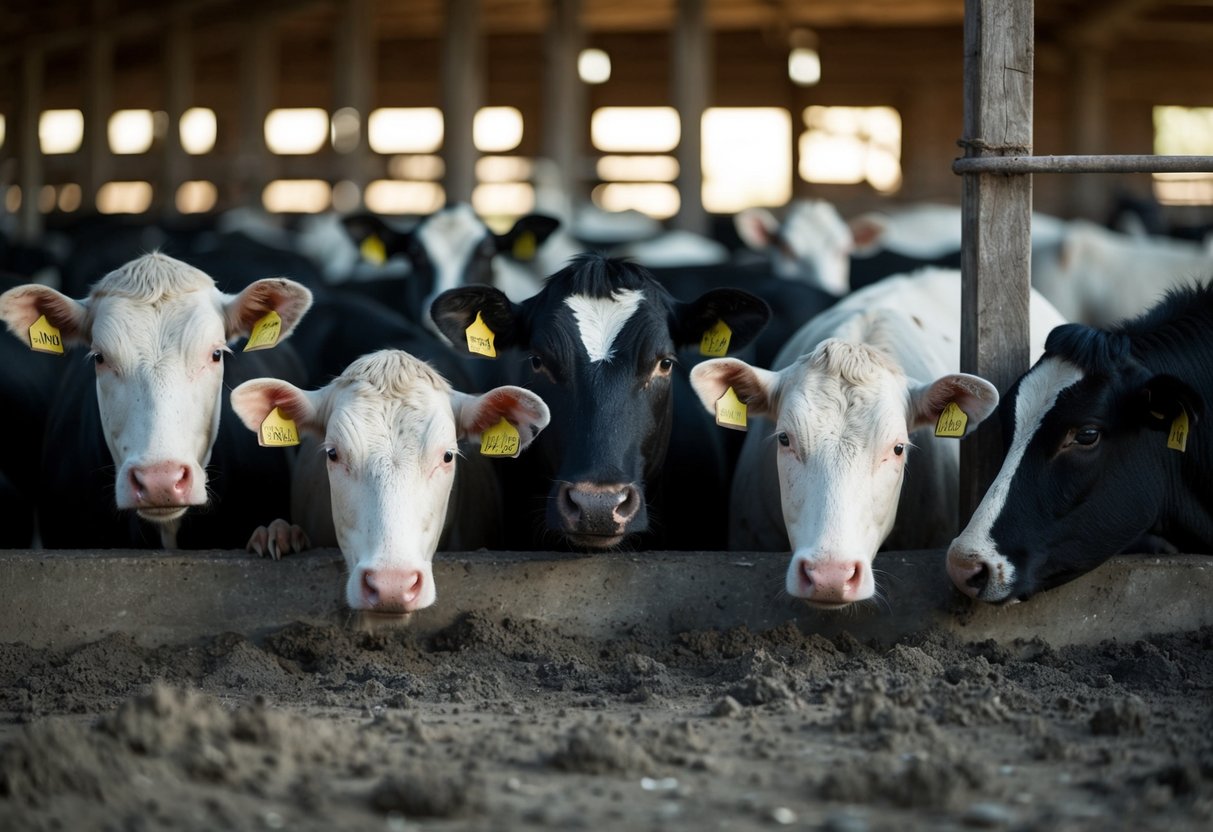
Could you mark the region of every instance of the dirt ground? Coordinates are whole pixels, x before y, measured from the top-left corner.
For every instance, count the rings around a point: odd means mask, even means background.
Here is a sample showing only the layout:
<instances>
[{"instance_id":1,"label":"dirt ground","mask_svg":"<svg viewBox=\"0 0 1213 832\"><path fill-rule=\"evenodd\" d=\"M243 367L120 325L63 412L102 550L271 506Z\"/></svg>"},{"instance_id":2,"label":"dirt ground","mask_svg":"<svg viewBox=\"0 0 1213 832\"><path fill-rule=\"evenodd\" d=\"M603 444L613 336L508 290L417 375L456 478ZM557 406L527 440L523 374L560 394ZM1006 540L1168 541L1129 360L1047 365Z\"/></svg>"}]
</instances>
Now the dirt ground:
<instances>
[{"instance_id":1,"label":"dirt ground","mask_svg":"<svg viewBox=\"0 0 1213 832\"><path fill-rule=\"evenodd\" d=\"M849 832L907 829L1190 830L1213 828L1213 628L1128 643L1055 649L1042 642L968 644L937 634L888 649L801 633L791 624L761 634L738 630L598 642L566 635L535 621L492 620L476 614L425 640L401 629L367 632L347 627L288 626L258 643L227 633L193 646L149 649L118 635L69 651L0 644L0 829L229 830L773 829L781 826Z\"/></svg>"}]
</instances>

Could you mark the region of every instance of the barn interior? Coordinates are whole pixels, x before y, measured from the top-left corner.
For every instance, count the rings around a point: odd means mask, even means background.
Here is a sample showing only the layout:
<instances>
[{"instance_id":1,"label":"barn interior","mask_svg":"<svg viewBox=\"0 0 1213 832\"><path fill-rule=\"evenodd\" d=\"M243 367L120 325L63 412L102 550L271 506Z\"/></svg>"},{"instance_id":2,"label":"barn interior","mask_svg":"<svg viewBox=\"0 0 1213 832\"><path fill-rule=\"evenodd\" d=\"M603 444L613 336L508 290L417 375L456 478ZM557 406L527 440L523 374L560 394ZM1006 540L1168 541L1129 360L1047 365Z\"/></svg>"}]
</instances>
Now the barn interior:
<instances>
[{"instance_id":1,"label":"barn interior","mask_svg":"<svg viewBox=\"0 0 1213 832\"><path fill-rule=\"evenodd\" d=\"M674 227L721 233L722 219L749 205L781 206L803 196L829 199L846 215L920 201L960 203L961 181L951 170L963 126L964 0L270 0L255 4L226 0L47 0L9 4L0 20L0 57L7 83L0 84L0 185L7 228L29 238L97 212L172 217L253 205L288 214L366 207L384 214L422 215L449 201L468 200L499 226L532 209L552 210L589 199L609 210L636 208ZM1213 135L1213 3L1206 0L1036 0L1032 152L1039 154L1208 154ZM1149 203L1159 223L1197 227L1213 216L1213 181L1196 174L1035 176L1034 210L1104 222L1122 196Z\"/></svg>"}]
</instances>

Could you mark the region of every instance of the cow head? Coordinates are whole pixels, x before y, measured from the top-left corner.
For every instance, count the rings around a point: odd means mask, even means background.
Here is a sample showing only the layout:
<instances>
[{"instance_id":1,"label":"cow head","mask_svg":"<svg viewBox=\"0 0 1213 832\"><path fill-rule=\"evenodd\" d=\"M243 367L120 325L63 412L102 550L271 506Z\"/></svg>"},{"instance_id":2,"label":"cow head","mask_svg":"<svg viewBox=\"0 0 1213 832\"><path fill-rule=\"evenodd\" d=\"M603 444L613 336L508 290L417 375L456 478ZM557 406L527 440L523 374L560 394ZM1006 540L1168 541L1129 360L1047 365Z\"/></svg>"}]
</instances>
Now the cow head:
<instances>
[{"instance_id":1,"label":"cow head","mask_svg":"<svg viewBox=\"0 0 1213 832\"><path fill-rule=\"evenodd\" d=\"M207 503L205 470L218 429L224 363L230 341L249 334L256 323L273 310L281 318L279 338L287 337L311 304L311 291L289 280L278 278L256 281L238 295L223 294L207 274L162 254L149 254L134 260L98 281L84 300L75 300L43 285L20 286L0 295L0 316L17 337L28 340L30 327L43 316L58 330L64 346L87 345L96 368L97 397L105 439L116 467L115 496L118 509L135 509L144 519L165 524L175 524L189 507Z\"/></svg>"},{"instance_id":2,"label":"cow head","mask_svg":"<svg viewBox=\"0 0 1213 832\"><path fill-rule=\"evenodd\" d=\"M665 460L672 424L672 381L678 348L700 342L705 332L722 320L732 331L731 348L742 348L758 335L771 313L765 302L741 290L716 289L689 303L678 302L643 268L629 262L584 254L549 279L541 293L517 305L500 292L489 287L469 287L444 293L434 303L431 313L441 332L461 350L467 350L467 330L479 317L495 336L496 350L515 348L525 352L531 387L552 407L552 425L535 445L551 483L545 518L546 527L579 548L606 549L649 527L645 485L659 473Z\"/></svg>"},{"instance_id":3,"label":"cow head","mask_svg":"<svg viewBox=\"0 0 1213 832\"><path fill-rule=\"evenodd\" d=\"M1042 358L1010 390L1001 407L1005 435L1011 438L1003 466L970 521L948 550L947 569L954 583L965 595L990 602L1023 600L1091 570L1150 531L1160 517L1164 501L1175 493L1185 454L1173 447L1179 419L1193 429L1204 412L1204 400L1190 385L1171 375L1151 373L1132 356L1128 337L1070 323L1051 332Z\"/></svg>"},{"instance_id":4,"label":"cow head","mask_svg":"<svg viewBox=\"0 0 1213 832\"><path fill-rule=\"evenodd\" d=\"M338 378L320 390L306 392L278 379L258 379L243 383L232 392L232 406L247 427L256 432L274 408L321 441L327 464L334 530L349 569L345 597L351 609L396 613L410 612L433 604L436 595L431 562L445 524L461 439L478 441L482 433L505 419L518 430L520 451L549 423L549 409L535 393L515 387L500 387L477 397L455 391L429 365L400 350L384 350L356 359Z\"/></svg>"},{"instance_id":5,"label":"cow head","mask_svg":"<svg viewBox=\"0 0 1213 832\"><path fill-rule=\"evenodd\" d=\"M870 564L894 525L913 432L936 423L948 403L956 403L968 417L968 432L993 411L999 397L994 387L980 377L951 373L925 385L910 381L885 352L866 344L830 339L779 372L766 371L729 358L706 361L693 369L690 380L710 413L730 386L752 414L773 419L782 510L793 553L786 579L787 593L823 607L837 607L871 597L876 588Z\"/></svg>"},{"instance_id":6,"label":"cow head","mask_svg":"<svg viewBox=\"0 0 1213 832\"><path fill-rule=\"evenodd\" d=\"M532 249L544 242L559 226L559 220L535 213L520 218L508 232L500 235L492 232L468 204L455 203L435 212L407 231L397 231L374 214L358 214L343 219L346 230L361 248L370 239L378 239L385 257L402 256L410 263L409 296L406 301L410 309L426 310L440 293L456 287L472 284L493 285L493 260L498 254L514 252L518 248Z\"/></svg>"}]
</instances>

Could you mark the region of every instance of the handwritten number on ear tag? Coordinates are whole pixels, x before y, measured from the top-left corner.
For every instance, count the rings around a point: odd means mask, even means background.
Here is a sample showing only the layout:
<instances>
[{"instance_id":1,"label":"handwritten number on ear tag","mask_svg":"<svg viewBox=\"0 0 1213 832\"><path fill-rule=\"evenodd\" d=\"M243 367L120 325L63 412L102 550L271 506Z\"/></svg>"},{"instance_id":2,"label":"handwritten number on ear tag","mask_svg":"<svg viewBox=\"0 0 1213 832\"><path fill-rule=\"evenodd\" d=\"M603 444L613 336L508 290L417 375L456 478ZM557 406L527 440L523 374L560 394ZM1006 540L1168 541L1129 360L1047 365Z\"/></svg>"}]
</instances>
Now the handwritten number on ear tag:
<instances>
[{"instance_id":1,"label":"handwritten number on ear tag","mask_svg":"<svg viewBox=\"0 0 1213 832\"><path fill-rule=\"evenodd\" d=\"M968 417L955 402L950 402L940 414L935 431L935 436L942 437L960 438L964 436L968 421Z\"/></svg>"},{"instance_id":2,"label":"handwritten number on ear tag","mask_svg":"<svg viewBox=\"0 0 1213 832\"><path fill-rule=\"evenodd\" d=\"M731 329L723 320L719 319L712 327L705 331L701 340L700 353L705 356L714 357L724 357L728 351L732 333Z\"/></svg>"},{"instance_id":3,"label":"handwritten number on ear tag","mask_svg":"<svg viewBox=\"0 0 1213 832\"><path fill-rule=\"evenodd\" d=\"M495 334L483 320L480 312L478 310L475 321L466 329L467 348L470 353L496 358L497 354L495 347Z\"/></svg>"},{"instance_id":4,"label":"handwritten number on ear tag","mask_svg":"<svg viewBox=\"0 0 1213 832\"><path fill-rule=\"evenodd\" d=\"M716 416L716 422L718 426L743 431L747 431L747 405L740 400L731 385L715 404Z\"/></svg>"},{"instance_id":5,"label":"handwritten number on ear tag","mask_svg":"<svg viewBox=\"0 0 1213 832\"><path fill-rule=\"evenodd\" d=\"M281 319L277 311L271 310L253 325L249 338L243 350L245 352L271 348L277 344L281 334Z\"/></svg>"},{"instance_id":6,"label":"handwritten number on ear tag","mask_svg":"<svg viewBox=\"0 0 1213 832\"><path fill-rule=\"evenodd\" d=\"M1181 408L1180 412L1173 421L1168 436L1167 447L1182 453L1186 452L1186 448L1189 432L1189 419L1185 409Z\"/></svg>"},{"instance_id":7,"label":"handwritten number on ear tag","mask_svg":"<svg viewBox=\"0 0 1213 832\"><path fill-rule=\"evenodd\" d=\"M64 351L63 343L59 329L50 324L46 315L42 315L30 326L29 333L31 350L62 355Z\"/></svg>"}]
</instances>

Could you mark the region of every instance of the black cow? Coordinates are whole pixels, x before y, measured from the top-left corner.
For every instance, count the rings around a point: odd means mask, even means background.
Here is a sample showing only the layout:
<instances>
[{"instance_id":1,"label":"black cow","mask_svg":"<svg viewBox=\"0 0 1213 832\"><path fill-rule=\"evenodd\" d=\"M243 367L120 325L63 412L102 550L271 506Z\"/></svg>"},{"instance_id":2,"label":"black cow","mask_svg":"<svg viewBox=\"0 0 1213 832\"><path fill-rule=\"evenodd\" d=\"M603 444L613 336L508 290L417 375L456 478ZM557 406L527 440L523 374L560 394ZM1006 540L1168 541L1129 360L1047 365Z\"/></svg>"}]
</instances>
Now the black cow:
<instances>
[{"instance_id":1,"label":"black cow","mask_svg":"<svg viewBox=\"0 0 1213 832\"><path fill-rule=\"evenodd\" d=\"M487 337L475 324L480 319L495 338L493 350L505 351L506 372L526 376L518 381L538 393L551 408L552 422L522 461L502 476L519 475L523 482L506 482L507 518L516 521L507 546L521 548L545 547L556 541L581 549L611 548L630 537L647 548L720 548L726 535L728 476L720 432L697 404L684 369L675 361L678 348L699 342L721 320L732 330L730 348L742 348L756 337L771 315L763 300L737 289L715 289L688 303L676 301L642 266L597 255L581 255L552 277L539 294L517 305L492 287L466 287L445 292L436 299L431 312L438 327L457 347L468 350L472 336Z\"/></svg>"},{"instance_id":2,"label":"black cow","mask_svg":"<svg viewBox=\"0 0 1213 832\"><path fill-rule=\"evenodd\" d=\"M948 573L962 592L986 602L1021 600L1085 573L1118 552L1168 549L1208 551L1213 544L1213 435L1203 417L1213 389L1213 288L1197 287L1173 292L1151 311L1107 331L1070 323L1053 329L1039 362L1014 385L999 407L1010 444L1003 467L965 530L952 544L948 554Z\"/></svg>"}]
</instances>

